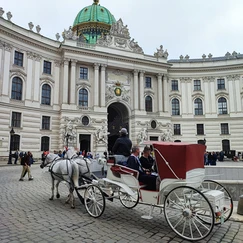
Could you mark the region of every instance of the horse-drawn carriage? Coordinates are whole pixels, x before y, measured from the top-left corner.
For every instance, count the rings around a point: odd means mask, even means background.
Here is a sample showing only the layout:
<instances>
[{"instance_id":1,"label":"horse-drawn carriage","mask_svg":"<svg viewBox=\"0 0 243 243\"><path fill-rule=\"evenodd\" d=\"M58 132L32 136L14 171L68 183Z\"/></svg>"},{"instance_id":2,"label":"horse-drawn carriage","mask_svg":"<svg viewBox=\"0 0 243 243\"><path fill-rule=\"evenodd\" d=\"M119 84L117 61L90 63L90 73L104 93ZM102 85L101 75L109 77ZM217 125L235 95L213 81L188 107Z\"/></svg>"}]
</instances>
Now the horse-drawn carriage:
<instances>
[{"instance_id":1,"label":"horse-drawn carriage","mask_svg":"<svg viewBox=\"0 0 243 243\"><path fill-rule=\"evenodd\" d=\"M205 146L197 144L174 143L162 142L152 142L154 152L159 176L161 180L158 191L152 191L146 190L144 186L139 183L138 178L139 172L124 166L116 164L114 160L108 159L107 164L107 174L106 178L98 178L92 179L90 176L82 175L81 185L75 188L88 213L93 217L97 217L101 216L105 208L105 198L112 200L117 197L124 207L131 209L139 203L150 204L149 214L141 217L149 219L152 218L153 207L158 207L163 209L165 218L168 224L175 233L186 240L197 241L207 237L211 232L215 224L221 224L229 219L233 210L233 202L231 196L223 186L216 182L209 180L204 180L205 177L203 156L205 151ZM79 191L85 189L81 197Z\"/></svg>"}]
</instances>

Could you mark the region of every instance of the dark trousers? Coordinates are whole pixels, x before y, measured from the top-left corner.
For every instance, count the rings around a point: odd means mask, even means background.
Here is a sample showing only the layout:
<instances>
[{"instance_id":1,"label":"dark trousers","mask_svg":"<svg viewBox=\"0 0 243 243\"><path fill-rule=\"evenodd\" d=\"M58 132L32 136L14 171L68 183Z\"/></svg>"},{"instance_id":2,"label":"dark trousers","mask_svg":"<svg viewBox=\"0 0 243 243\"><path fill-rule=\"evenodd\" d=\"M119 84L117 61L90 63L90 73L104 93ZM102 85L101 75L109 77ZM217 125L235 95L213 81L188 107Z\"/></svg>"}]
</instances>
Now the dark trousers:
<instances>
[{"instance_id":1,"label":"dark trousers","mask_svg":"<svg viewBox=\"0 0 243 243\"><path fill-rule=\"evenodd\" d=\"M138 180L146 185L147 186L143 189L152 190L156 191L156 184L157 176L146 174L139 174L139 176Z\"/></svg>"}]
</instances>

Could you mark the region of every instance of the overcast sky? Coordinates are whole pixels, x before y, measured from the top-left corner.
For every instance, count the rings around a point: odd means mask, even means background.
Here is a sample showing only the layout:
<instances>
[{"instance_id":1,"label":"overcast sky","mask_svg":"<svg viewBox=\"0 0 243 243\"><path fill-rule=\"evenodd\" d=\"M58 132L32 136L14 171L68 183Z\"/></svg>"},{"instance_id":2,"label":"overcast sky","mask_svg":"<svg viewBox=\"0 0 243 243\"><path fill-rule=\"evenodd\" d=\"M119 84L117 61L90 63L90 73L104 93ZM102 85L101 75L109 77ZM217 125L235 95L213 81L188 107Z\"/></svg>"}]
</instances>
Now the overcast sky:
<instances>
[{"instance_id":1,"label":"overcast sky","mask_svg":"<svg viewBox=\"0 0 243 243\"><path fill-rule=\"evenodd\" d=\"M191 58L201 58L202 54L207 54L212 53L213 57L224 56L228 50L231 54L234 50L239 53L243 53L243 0L143 0L100 0L100 5L104 6L113 14L116 19L122 18L124 25L128 25L131 37L134 38L143 49L146 54L152 55L161 44L167 49L169 54L169 59L178 59L181 53L184 57L187 53ZM28 24L31 20L35 26L40 25L42 35L54 39L57 32L62 33L64 29L68 29L73 23L76 16L81 9L93 3L93 0L34 0L1 0L0 5L5 11L3 17L6 18L6 14L9 10L13 14L12 22L23 27L28 29Z\"/></svg>"}]
</instances>

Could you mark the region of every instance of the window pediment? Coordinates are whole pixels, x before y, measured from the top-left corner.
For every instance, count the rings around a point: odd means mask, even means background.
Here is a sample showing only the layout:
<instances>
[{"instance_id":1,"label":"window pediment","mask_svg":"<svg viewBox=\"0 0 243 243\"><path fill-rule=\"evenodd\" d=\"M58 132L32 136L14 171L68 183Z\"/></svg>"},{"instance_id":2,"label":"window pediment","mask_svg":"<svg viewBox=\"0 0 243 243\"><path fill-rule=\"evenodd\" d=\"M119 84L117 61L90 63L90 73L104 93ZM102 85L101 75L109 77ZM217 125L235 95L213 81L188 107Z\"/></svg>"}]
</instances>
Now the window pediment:
<instances>
[{"instance_id":1,"label":"window pediment","mask_svg":"<svg viewBox=\"0 0 243 243\"><path fill-rule=\"evenodd\" d=\"M44 76L39 79L42 81L48 81L52 83L55 83L54 79L51 79L53 78L46 76Z\"/></svg>"},{"instance_id":2,"label":"window pediment","mask_svg":"<svg viewBox=\"0 0 243 243\"><path fill-rule=\"evenodd\" d=\"M11 71L10 69L11 77L16 76L22 77L20 76L24 77L22 76L26 77L28 75L23 71L25 70L18 68L14 68L16 69L11 69Z\"/></svg>"}]
</instances>

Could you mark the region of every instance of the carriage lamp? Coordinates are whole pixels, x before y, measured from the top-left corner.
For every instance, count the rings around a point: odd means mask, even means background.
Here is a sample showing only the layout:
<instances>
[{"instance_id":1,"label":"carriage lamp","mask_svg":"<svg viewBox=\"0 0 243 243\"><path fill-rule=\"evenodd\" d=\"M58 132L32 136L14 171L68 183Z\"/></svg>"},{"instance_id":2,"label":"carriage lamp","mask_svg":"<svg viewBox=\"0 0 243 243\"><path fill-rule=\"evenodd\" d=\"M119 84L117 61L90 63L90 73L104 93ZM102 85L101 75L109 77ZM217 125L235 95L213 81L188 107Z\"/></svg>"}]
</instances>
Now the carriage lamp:
<instances>
[{"instance_id":1,"label":"carriage lamp","mask_svg":"<svg viewBox=\"0 0 243 243\"><path fill-rule=\"evenodd\" d=\"M204 142L204 145L206 145L206 139L204 137L204 141L203 139Z\"/></svg>"},{"instance_id":2,"label":"carriage lamp","mask_svg":"<svg viewBox=\"0 0 243 243\"><path fill-rule=\"evenodd\" d=\"M14 128L13 130L13 126L10 132L10 150L9 155L8 164L12 164L12 156L13 142L13 137L15 133Z\"/></svg>"}]
</instances>

